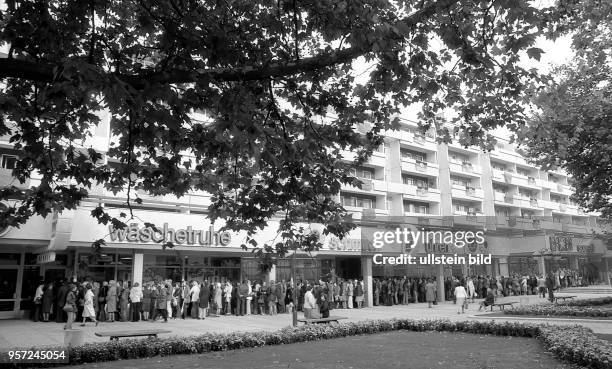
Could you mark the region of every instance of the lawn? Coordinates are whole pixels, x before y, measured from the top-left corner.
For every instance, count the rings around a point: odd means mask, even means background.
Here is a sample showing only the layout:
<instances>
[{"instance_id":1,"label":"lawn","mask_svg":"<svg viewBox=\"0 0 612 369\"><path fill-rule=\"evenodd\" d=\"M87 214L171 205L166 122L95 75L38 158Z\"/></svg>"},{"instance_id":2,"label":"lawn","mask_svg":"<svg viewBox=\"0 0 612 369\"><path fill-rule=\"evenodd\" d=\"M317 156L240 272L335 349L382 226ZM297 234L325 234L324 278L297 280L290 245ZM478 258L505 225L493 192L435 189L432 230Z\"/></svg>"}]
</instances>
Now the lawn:
<instances>
[{"instance_id":1,"label":"lawn","mask_svg":"<svg viewBox=\"0 0 612 369\"><path fill-rule=\"evenodd\" d=\"M258 348L191 355L180 355L99 363L74 366L69 368L139 368L154 369L203 367L208 368L294 368L305 369L332 368L336 369L351 368L474 368L576 368L571 365L562 363L543 350L538 341L527 338L493 336L462 333L397 331L394 332L355 336L335 339Z\"/></svg>"}]
</instances>

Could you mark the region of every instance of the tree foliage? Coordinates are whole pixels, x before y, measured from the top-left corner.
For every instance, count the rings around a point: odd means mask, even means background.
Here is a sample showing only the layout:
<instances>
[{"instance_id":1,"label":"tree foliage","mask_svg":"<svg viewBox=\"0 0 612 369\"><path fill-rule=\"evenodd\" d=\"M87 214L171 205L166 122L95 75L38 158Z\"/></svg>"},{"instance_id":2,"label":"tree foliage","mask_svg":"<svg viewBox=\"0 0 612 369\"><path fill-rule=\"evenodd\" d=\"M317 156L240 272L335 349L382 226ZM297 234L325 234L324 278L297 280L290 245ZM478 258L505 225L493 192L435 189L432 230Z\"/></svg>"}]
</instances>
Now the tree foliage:
<instances>
[{"instance_id":1,"label":"tree foliage","mask_svg":"<svg viewBox=\"0 0 612 369\"><path fill-rule=\"evenodd\" d=\"M527 155L533 162L546 168L561 167L571 175L574 181L575 193L572 197L579 205L590 211L601 212L604 217L612 217L612 3L604 1L585 1L576 5L572 10L573 17L567 19L558 26L564 32L571 32L576 58L569 64L556 68L551 74L555 77L547 87L540 92L534 102L537 109L520 135Z\"/></svg>"},{"instance_id":2,"label":"tree foliage","mask_svg":"<svg viewBox=\"0 0 612 369\"><path fill-rule=\"evenodd\" d=\"M30 189L7 188L0 191L0 198L20 200L0 216L2 224L18 226L35 214L46 216L51 212L76 208L90 193L92 186L100 185L113 192L127 191L129 202L142 202L133 191L141 190L154 195L174 194L179 197L195 190L211 194L210 218L225 218L227 229L257 232L274 214L283 214L280 231L289 242L270 245L269 251L284 253L305 238L314 249L317 243L296 225L301 221L325 224L325 231L342 236L352 227L346 211L334 200L342 183L360 185L343 160L342 149L357 153L355 164L361 164L382 141L381 131L396 127L395 115L405 106L422 105L420 117L423 130L435 125L440 140L447 141L457 132L462 145L476 144L491 149L493 140L486 130L505 125L515 130L525 124L524 105L540 78L536 71L523 68L518 62L523 54L538 59L542 51L534 46L537 36L553 32L563 19L572 16L565 6L537 7L526 0L417 0L338 0L123 0L10 1L0 15L0 42L10 44L8 58L0 59L0 77L6 85L0 96L0 134L8 136L21 155L14 175L23 182L36 172L43 176L40 184ZM107 154L86 145L103 109L111 114L113 141ZM435 122L436 113L448 108L456 109L455 132ZM91 212L101 223L122 226L125 220L113 217L100 207ZM354 130L363 121L372 124L366 135ZM356 74L359 64L368 66L366 75ZM202 112L206 119L195 120L193 112Z\"/></svg>"}]
</instances>

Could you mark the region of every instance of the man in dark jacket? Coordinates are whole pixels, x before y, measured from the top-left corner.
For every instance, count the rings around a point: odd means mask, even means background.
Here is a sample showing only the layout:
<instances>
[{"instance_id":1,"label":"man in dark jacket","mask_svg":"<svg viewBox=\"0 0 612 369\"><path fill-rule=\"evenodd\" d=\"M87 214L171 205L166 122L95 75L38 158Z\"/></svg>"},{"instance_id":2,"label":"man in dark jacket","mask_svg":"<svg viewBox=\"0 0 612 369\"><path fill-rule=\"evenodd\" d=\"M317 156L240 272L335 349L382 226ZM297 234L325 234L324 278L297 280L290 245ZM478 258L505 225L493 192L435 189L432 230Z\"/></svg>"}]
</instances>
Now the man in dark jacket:
<instances>
[{"instance_id":1,"label":"man in dark jacket","mask_svg":"<svg viewBox=\"0 0 612 369\"><path fill-rule=\"evenodd\" d=\"M245 315L246 313L246 307L248 292L248 287L245 281L244 281L240 284L238 293L239 303L239 315Z\"/></svg>"},{"instance_id":2,"label":"man in dark jacket","mask_svg":"<svg viewBox=\"0 0 612 369\"><path fill-rule=\"evenodd\" d=\"M56 304L55 308L56 314L56 322L61 323L66 322L66 314L63 308L66 302L66 297L68 293L68 286L65 279L61 279L60 286L58 289L56 299L55 298Z\"/></svg>"}]
</instances>

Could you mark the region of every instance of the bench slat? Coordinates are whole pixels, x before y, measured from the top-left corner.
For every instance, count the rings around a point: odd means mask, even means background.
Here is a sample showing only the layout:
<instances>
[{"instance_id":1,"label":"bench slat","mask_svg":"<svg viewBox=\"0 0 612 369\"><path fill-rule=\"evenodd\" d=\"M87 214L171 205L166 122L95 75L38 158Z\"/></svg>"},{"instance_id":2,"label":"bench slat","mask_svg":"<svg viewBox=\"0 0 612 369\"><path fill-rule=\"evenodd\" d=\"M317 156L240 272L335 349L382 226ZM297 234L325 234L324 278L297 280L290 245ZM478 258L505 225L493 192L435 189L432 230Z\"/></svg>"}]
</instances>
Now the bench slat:
<instances>
[{"instance_id":1,"label":"bench slat","mask_svg":"<svg viewBox=\"0 0 612 369\"><path fill-rule=\"evenodd\" d=\"M155 335L163 333L172 333L168 330L143 330L141 331L114 331L96 332L95 335L99 337L125 337L136 336Z\"/></svg>"}]
</instances>

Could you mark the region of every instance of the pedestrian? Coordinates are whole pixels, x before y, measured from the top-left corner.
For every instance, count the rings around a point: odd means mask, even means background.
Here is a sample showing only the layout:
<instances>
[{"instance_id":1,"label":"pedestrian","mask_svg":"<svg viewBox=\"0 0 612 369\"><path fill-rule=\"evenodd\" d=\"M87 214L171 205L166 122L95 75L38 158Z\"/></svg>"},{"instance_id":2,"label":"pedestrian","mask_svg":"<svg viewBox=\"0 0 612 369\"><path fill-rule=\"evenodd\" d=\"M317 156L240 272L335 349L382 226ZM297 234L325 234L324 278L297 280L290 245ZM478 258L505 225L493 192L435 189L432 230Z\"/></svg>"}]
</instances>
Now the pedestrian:
<instances>
[{"instance_id":1,"label":"pedestrian","mask_svg":"<svg viewBox=\"0 0 612 369\"><path fill-rule=\"evenodd\" d=\"M96 318L96 314L94 306L94 294L92 290L92 284L87 284L85 288L86 291L84 295L84 300L82 318L83 320L81 326L85 326L87 318L91 319L95 324L95 326L98 326L98 321Z\"/></svg>"},{"instance_id":2,"label":"pedestrian","mask_svg":"<svg viewBox=\"0 0 612 369\"><path fill-rule=\"evenodd\" d=\"M129 298L131 302L132 310L132 315L131 320L135 322L140 321L141 317L142 304L143 294L142 290L138 282L135 282L129 293Z\"/></svg>"},{"instance_id":3,"label":"pedestrian","mask_svg":"<svg viewBox=\"0 0 612 369\"><path fill-rule=\"evenodd\" d=\"M427 282L424 287L425 289L425 298L428 304L428 308L432 308L432 304L436 301L436 287L432 280L427 278Z\"/></svg>"},{"instance_id":4,"label":"pedestrian","mask_svg":"<svg viewBox=\"0 0 612 369\"><path fill-rule=\"evenodd\" d=\"M77 307L77 289L76 285L70 283L69 288L69 292L67 293L66 302L63 309L67 314L67 322L62 329L67 330L72 329L72 325L76 319Z\"/></svg>"},{"instance_id":5,"label":"pedestrian","mask_svg":"<svg viewBox=\"0 0 612 369\"><path fill-rule=\"evenodd\" d=\"M454 292L454 296L456 300L457 308L458 309L457 313L460 314L464 313L466 308L467 302L467 300L466 300L468 296L464 286L461 284L459 284L455 287Z\"/></svg>"}]
</instances>

